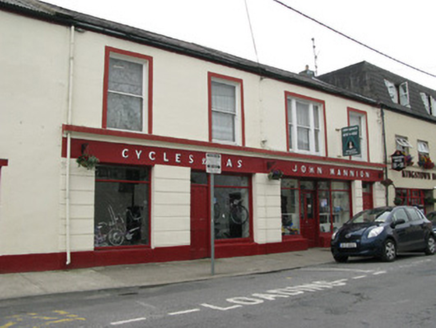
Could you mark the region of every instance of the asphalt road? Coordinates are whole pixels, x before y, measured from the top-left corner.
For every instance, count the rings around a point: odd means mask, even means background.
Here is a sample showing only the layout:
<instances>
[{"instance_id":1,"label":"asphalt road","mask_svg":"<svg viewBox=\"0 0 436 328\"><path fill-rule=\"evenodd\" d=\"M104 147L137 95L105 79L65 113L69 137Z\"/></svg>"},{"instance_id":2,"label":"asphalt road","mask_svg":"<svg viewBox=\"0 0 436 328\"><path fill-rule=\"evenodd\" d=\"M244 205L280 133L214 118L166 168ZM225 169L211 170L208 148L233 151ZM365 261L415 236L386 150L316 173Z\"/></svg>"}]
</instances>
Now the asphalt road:
<instances>
[{"instance_id":1,"label":"asphalt road","mask_svg":"<svg viewBox=\"0 0 436 328\"><path fill-rule=\"evenodd\" d=\"M343 264L330 263L323 265L272 273L218 279L148 288L136 288L26 298L0 301L0 328L13 327L151 327L155 328L164 327L269 327L348 327L418 327L423 328L436 326L436 256L417 255L400 256L395 263L383 263L376 260L359 259Z\"/></svg>"}]
</instances>

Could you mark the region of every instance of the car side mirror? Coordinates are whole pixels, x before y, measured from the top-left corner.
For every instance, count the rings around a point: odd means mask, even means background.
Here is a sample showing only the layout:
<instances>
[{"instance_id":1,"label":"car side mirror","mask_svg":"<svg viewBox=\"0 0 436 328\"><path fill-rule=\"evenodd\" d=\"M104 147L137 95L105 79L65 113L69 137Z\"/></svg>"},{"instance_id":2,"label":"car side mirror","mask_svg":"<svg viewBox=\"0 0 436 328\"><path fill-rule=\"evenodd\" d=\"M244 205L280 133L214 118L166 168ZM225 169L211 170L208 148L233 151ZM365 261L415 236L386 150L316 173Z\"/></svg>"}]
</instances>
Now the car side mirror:
<instances>
[{"instance_id":1,"label":"car side mirror","mask_svg":"<svg viewBox=\"0 0 436 328\"><path fill-rule=\"evenodd\" d=\"M391 223L391 227L394 228L398 225L406 223L405 219L400 219L396 220Z\"/></svg>"}]
</instances>

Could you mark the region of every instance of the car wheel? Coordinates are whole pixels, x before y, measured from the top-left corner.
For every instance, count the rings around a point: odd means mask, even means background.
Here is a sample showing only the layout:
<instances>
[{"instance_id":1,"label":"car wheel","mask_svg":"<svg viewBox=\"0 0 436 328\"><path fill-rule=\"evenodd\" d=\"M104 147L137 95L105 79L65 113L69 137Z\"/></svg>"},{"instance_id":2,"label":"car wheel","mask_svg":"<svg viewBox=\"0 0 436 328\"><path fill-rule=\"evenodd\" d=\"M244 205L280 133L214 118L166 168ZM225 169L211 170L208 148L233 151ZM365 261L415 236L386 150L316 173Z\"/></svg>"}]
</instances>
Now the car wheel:
<instances>
[{"instance_id":1,"label":"car wheel","mask_svg":"<svg viewBox=\"0 0 436 328\"><path fill-rule=\"evenodd\" d=\"M344 263L348 261L348 256L340 255L335 255L334 258L336 262L340 263Z\"/></svg>"},{"instance_id":2,"label":"car wheel","mask_svg":"<svg viewBox=\"0 0 436 328\"><path fill-rule=\"evenodd\" d=\"M385 262L391 262L395 260L396 258L396 246L393 240L389 239L388 239L384 242L383 246L381 259Z\"/></svg>"},{"instance_id":3,"label":"car wheel","mask_svg":"<svg viewBox=\"0 0 436 328\"><path fill-rule=\"evenodd\" d=\"M425 250L425 254L427 255L431 255L435 254L436 250L436 246L435 239L431 234L427 239L426 247Z\"/></svg>"}]
</instances>

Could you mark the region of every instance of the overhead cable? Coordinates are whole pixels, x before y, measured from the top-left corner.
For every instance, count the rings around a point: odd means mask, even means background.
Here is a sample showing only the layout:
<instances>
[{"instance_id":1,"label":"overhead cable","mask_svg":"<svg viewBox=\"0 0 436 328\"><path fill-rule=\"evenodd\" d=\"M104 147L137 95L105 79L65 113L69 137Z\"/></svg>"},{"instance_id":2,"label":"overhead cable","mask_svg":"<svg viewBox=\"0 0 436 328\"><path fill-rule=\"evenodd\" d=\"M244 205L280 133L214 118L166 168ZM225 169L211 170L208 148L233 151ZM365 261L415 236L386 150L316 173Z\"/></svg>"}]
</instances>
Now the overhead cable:
<instances>
[{"instance_id":1,"label":"overhead cable","mask_svg":"<svg viewBox=\"0 0 436 328\"><path fill-rule=\"evenodd\" d=\"M419 72L436 78L436 75L425 71L415 67L395 58L380 51L361 42L335 29L311 17L292 7L278 0L272 0L275 2L289 9L310 20L336 33L362 46L383 56L403 65Z\"/></svg>"}]
</instances>

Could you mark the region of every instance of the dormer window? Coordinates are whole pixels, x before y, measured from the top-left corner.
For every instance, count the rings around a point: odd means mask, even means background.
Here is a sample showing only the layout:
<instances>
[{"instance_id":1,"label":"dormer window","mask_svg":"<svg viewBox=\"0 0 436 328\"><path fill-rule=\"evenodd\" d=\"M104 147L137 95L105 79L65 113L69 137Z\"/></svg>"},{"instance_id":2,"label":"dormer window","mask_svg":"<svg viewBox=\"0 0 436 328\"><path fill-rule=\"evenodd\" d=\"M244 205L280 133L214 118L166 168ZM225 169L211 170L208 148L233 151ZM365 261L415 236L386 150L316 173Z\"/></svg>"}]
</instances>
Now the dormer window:
<instances>
[{"instance_id":1,"label":"dormer window","mask_svg":"<svg viewBox=\"0 0 436 328\"><path fill-rule=\"evenodd\" d=\"M393 83L393 82L386 80L384 80L386 86L389 94L393 103L399 104L408 107L410 107L409 93L408 82L404 82L402 83L398 86Z\"/></svg>"},{"instance_id":2,"label":"dormer window","mask_svg":"<svg viewBox=\"0 0 436 328\"><path fill-rule=\"evenodd\" d=\"M436 116L436 99L431 96L423 92L421 92L420 95L423 102L425 108L429 115Z\"/></svg>"}]
</instances>

